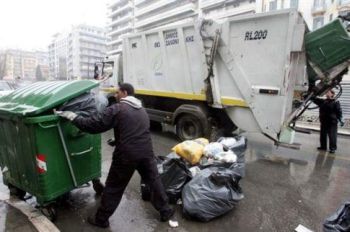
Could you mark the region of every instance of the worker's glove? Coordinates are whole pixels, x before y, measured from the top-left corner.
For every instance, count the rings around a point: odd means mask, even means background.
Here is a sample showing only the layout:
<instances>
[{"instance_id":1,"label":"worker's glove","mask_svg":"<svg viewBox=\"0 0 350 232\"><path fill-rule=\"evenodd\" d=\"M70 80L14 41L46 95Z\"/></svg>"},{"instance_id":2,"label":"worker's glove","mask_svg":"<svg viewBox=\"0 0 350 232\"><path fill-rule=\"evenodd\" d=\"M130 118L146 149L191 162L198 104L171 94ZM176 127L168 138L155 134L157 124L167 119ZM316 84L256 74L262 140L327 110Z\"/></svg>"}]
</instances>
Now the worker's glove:
<instances>
[{"instance_id":1,"label":"worker's glove","mask_svg":"<svg viewBox=\"0 0 350 232\"><path fill-rule=\"evenodd\" d=\"M75 113L71 111L55 111L55 115L56 114L61 117L68 119L68 120L73 121L78 115Z\"/></svg>"}]
</instances>

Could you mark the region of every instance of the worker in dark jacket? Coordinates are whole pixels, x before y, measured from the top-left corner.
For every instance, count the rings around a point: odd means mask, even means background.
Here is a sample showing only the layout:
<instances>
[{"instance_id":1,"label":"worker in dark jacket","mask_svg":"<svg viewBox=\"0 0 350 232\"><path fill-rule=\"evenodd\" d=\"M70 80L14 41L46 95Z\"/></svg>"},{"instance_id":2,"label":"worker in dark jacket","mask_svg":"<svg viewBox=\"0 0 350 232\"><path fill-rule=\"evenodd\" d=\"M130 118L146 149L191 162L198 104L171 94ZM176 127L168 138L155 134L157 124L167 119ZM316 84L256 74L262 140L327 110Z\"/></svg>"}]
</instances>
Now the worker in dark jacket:
<instances>
[{"instance_id":1,"label":"worker in dark jacket","mask_svg":"<svg viewBox=\"0 0 350 232\"><path fill-rule=\"evenodd\" d=\"M113 155L112 163L108 175L105 188L102 195L101 204L95 216L87 218L89 223L99 227L108 227L109 223L108 219L114 213L120 202L125 189L136 169L142 178L151 188L151 201L155 209L159 211L161 221L168 221L175 211L169 207L167 197L158 172L156 160L153 151L152 143L149 128L149 118L140 101L134 97L134 88L129 84L125 83L119 85L119 89L116 95L116 97L119 102L106 108L101 115L88 118L79 116L72 112L64 111L59 115L70 120L81 130L89 133L101 133L114 128L115 142L116 146Z\"/></svg>"},{"instance_id":2,"label":"worker in dark jacket","mask_svg":"<svg viewBox=\"0 0 350 232\"><path fill-rule=\"evenodd\" d=\"M326 99L318 99L320 98L312 99L314 103L319 106L320 131L320 147L317 148L320 150L327 150L327 135L329 138L329 149L330 153L335 153L337 146L337 125L339 120L341 126L345 125L342 120L342 112L341 107L339 101L334 99L335 93L332 89L326 93Z\"/></svg>"}]
</instances>

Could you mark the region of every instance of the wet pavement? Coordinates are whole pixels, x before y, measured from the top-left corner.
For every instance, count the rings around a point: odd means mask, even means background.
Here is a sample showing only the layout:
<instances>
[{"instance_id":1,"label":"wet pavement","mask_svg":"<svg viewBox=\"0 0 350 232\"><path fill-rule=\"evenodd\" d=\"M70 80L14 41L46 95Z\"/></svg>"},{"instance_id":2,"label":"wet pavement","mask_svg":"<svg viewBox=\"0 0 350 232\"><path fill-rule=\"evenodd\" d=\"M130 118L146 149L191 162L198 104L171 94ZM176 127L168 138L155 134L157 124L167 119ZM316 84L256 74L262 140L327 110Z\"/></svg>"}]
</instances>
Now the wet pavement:
<instances>
[{"instance_id":1,"label":"wet pavement","mask_svg":"<svg viewBox=\"0 0 350 232\"><path fill-rule=\"evenodd\" d=\"M179 222L179 228L173 229L169 228L168 224L159 222L158 215L149 202L142 201L140 197L139 184L140 180L138 173L134 175L126 191L119 207L110 220L111 225L109 229L99 230L89 225L85 222L86 217L95 211L99 201L91 187L85 187L72 191L68 202L59 206L58 211L58 220L54 223L62 231L182 231L200 232L215 231L293 231L300 223L313 231L322 231L322 221L331 214L345 201L349 199L350 193L350 166L349 137L339 137L338 144L339 149L336 154L331 154L317 151L318 141L318 134L296 134L296 142L303 144L300 151L283 148L277 148L268 140L261 135L253 134L248 135L248 149L246 153L246 175L241 184L245 197L233 211L208 223L204 223L187 220L182 217L181 206L177 205L175 217ZM21 231L22 227L29 226L20 213L0 202L0 231ZM152 135L155 153L159 155L167 155L170 151L171 147L178 142L172 134L153 131ZM107 175L111 158L112 148L104 144L112 135L110 131L103 135L103 181ZM0 185L0 191L6 191L4 187ZM32 231L28 229L22 231Z\"/></svg>"}]
</instances>

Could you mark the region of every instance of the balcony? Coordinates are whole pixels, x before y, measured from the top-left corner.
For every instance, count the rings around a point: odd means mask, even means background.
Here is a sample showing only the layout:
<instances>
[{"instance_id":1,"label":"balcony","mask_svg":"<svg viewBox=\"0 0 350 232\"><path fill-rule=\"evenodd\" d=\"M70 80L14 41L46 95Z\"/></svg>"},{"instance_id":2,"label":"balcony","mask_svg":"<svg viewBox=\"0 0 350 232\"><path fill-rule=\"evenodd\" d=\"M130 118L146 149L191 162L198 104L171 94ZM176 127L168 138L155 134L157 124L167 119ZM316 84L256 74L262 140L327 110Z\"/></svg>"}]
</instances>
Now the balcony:
<instances>
[{"instance_id":1,"label":"balcony","mask_svg":"<svg viewBox=\"0 0 350 232\"><path fill-rule=\"evenodd\" d=\"M117 29L113 30L109 33L107 34L110 36L112 36L123 32L133 28L131 23L129 23L125 25L121 27L120 27Z\"/></svg>"},{"instance_id":2,"label":"balcony","mask_svg":"<svg viewBox=\"0 0 350 232\"><path fill-rule=\"evenodd\" d=\"M135 7L136 6L138 6L146 2L148 0L134 0Z\"/></svg>"},{"instance_id":3,"label":"balcony","mask_svg":"<svg viewBox=\"0 0 350 232\"><path fill-rule=\"evenodd\" d=\"M239 7L235 8L231 8L230 10L224 10L221 12L211 12L207 14L203 15L207 18L213 18L217 19L231 17L236 15L240 15L250 13L255 13L256 9L256 7L254 3L251 4L243 5Z\"/></svg>"},{"instance_id":4,"label":"balcony","mask_svg":"<svg viewBox=\"0 0 350 232\"><path fill-rule=\"evenodd\" d=\"M202 0L200 7L200 8L205 10L211 8L212 8L224 3L227 0Z\"/></svg>"},{"instance_id":5,"label":"balcony","mask_svg":"<svg viewBox=\"0 0 350 232\"><path fill-rule=\"evenodd\" d=\"M314 6L313 6L311 11L312 13L312 15L321 15L325 13L327 9L326 6L326 4L322 4Z\"/></svg>"},{"instance_id":6,"label":"balcony","mask_svg":"<svg viewBox=\"0 0 350 232\"><path fill-rule=\"evenodd\" d=\"M158 2L155 2L146 7L138 9L137 7L135 10L135 17L139 17L148 13L154 11L158 9L169 5L177 1L175 0L162 0Z\"/></svg>"},{"instance_id":7,"label":"balcony","mask_svg":"<svg viewBox=\"0 0 350 232\"><path fill-rule=\"evenodd\" d=\"M126 14L127 15L122 16L115 20L112 19L112 21L108 26L112 27L113 26L127 21L131 19L132 17L132 13L130 12Z\"/></svg>"},{"instance_id":8,"label":"balcony","mask_svg":"<svg viewBox=\"0 0 350 232\"><path fill-rule=\"evenodd\" d=\"M126 10L132 9L133 7L133 6L129 1L127 4L111 12L108 16L108 17L112 17L119 14L120 13Z\"/></svg>"},{"instance_id":9,"label":"balcony","mask_svg":"<svg viewBox=\"0 0 350 232\"><path fill-rule=\"evenodd\" d=\"M128 2L128 0L112 0L108 3L107 3L109 8L111 9L117 6L121 6Z\"/></svg>"},{"instance_id":10,"label":"balcony","mask_svg":"<svg viewBox=\"0 0 350 232\"><path fill-rule=\"evenodd\" d=\"M118 40L114 40L108 43L107 46L110 46L122 43L122 39L116 39Z\"/></svg>"},{"instance_id":11,"label":"balcony","mask_svg":"<svg viewBox=\"0 0 350 232\"><path fill-rule=\"evenodd\" d=\"M112 50L107 52L108 57L109 56L117 54L122 52L122 49L120 48L118 49Z\"/></svg>"},{"instance_id":12,"label":"balcony","mask_svg":"<svg viewBox=\"0 0 350 232\"><path fill-rule=\"evenodd\" d=\"M194 13L196 8L194 3L188 3L188 4L178 7L177 7L172 10L161 13L148 18L142 20L138 20L135 24L135 28L140 28L168 19L181 14L193 12Z\"/></svg>"}]
</instances>

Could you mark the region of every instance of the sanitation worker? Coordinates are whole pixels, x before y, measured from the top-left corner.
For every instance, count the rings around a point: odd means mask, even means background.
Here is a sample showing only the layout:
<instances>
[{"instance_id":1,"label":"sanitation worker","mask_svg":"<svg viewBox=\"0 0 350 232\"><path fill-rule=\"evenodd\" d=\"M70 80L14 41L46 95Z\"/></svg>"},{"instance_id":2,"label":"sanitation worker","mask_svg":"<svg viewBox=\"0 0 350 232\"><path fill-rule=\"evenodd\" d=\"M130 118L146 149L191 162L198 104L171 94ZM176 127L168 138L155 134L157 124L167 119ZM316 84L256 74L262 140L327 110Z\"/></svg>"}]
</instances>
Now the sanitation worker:
<instances>
[{"instance_id":1,"label":"sanitation worker","mask_svg":"<svg viewBox=\"0 0 350 232\"><path fill-rule=\"evenodd\" d=\"M79 116L73 112L68 111L64 111L59 114L60 116L68 119L82 131L90 133L101 133L113 128L115 139L115 148L111 165L101 198L101 203L95 215L88 217L88 222L95 226L105 228L109 226L109 217L114 213L120 202L123 194L135 170L137 170L141 177L151 188L151 202L155 209L159 211L161 221L168 221L174 213L173 209L169 207L168 200L157 169L157 165L153 150L149 127L149 118L140 101L134 97L134 87L126 82L120 85L116 95L118 102L106 108L102 114L88 118Z\"/></svg>"},{"instance_id":2,"label":"sanitation worker","mask_svg":"<svg viewBox=\"0 0 350 232\"><path fill-rule=\"evenodd\" d=\"M317 98L313 99L314 103L319 106L320 131L320 147L317 148L320 150L327 150L327 135L329 139L329 153L335 153L337 146L337 136L338 120L341 126L344 126L344 123L342 119L342 110L339 101L334 99L335 93L333 90L329 90L326 94L326 99L321 99Z\"/></svg>"}]
</instances>

